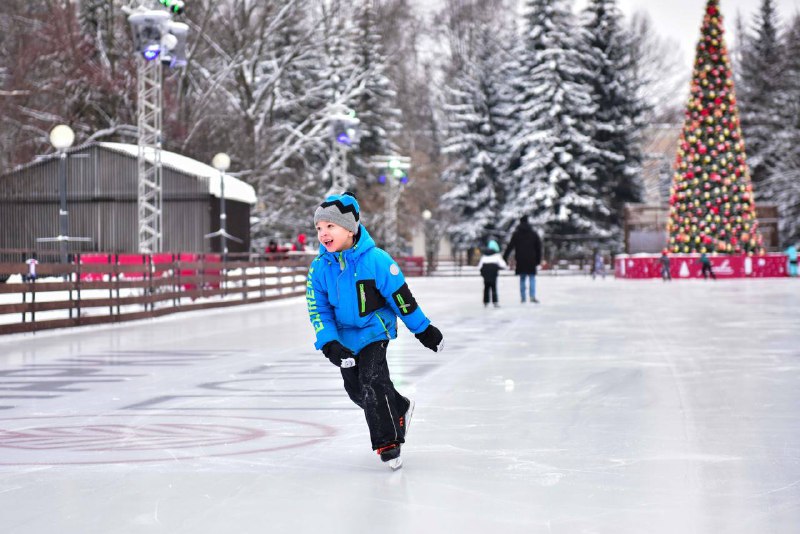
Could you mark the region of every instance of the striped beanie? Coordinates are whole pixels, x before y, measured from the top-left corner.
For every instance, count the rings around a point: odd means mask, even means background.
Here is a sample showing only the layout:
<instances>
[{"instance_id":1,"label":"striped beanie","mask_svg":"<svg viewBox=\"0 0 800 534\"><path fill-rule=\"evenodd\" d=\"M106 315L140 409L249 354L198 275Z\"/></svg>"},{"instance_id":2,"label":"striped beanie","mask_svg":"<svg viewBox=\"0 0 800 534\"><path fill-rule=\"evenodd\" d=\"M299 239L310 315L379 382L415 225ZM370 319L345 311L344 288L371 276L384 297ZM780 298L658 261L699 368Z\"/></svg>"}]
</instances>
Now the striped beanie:
<instances>
[{"instance_id":1,"label":"striped beanie","mask_svg":"<svg viewBox=\"0 0 800 534\"><path fill-rule=\"evenodd\" d=\"M345 192L340 195L332 195L327 197L316 210L314 216L314 222L315 226L320 220L332 222L354 233L358 231L360 215L360 207L354 195L349 192Z\"/></svg>"}]
</instances>

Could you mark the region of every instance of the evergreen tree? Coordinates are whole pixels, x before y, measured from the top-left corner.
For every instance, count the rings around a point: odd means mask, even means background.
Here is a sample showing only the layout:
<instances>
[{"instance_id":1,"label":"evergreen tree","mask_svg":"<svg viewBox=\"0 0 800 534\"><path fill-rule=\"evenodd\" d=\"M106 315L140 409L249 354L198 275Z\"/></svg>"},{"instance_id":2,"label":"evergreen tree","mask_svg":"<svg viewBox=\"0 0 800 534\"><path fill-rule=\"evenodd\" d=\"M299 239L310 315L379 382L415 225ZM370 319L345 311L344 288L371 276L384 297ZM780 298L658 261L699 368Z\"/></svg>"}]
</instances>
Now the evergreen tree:
<instances>
[{"instance_id":1,"label":"evergreen tree","mask_svg":"<svg viewBox=\"0 0 800 534\"><path fill-rule=\"evenodd\" d=\"M752 188L745 155L745 146L740 127L732 73L724 36L722 15L719 10L719 0L707 0L700 38L697 47L689 100L677 155L670 201L670 216L668 224L669 246L673 252L699 252L756 253L761 251L761 238L758 231Z\"/></svg>"},{"instance_id":2,"label":"evergreen tree","mask_svg":"<svg viewBox=\"0 0 800 534\"><path fill-rule=\"evenodd\" d=\"M631 37L622 25L623 17L616 0L592 0L583 13L583 25L588 32L589 83L592 88L597 110L595 116L594 144L602 151L590 159L598 183L612 210L610 223L617 235L621 235L624 204L642 201L643 189L640 178L642 165L641 136L645 107L637 98L638 82L634 76L633 44Z\"/></svg>"},{"instance_id":3,"label":"evergreen tree","mask_svg":"<svg viewBox=\"0 0 800 534\"><path fill-rule=\"evenodd\" d=\"M785 35L783 48L784 52L781 67L781 86L774 105L778 108L782 118L782 127L775 135L775 151L777 162L767 178L764 189L768 192L770 201L777 205L779 212L779 235L782 246L800 241L800 15L795 15Z\"/></svg>"},{"instance_id":4,"label":"evergreen tree","mask_svg":"<svg viewBox=\"0 0 800 534\"><path fill-rule=\"evenodd\" d=\"M356 37L357 70L360 75L362 89L357 97L355 106L361 125L359 153L356 163L363 170L362 175L367 174L366 167L368 158L375 155L388 154L398 150L393 138L401 130L400 111L395 105L397 94L392 81L387 74L387 59L383 51L381 31L376 21L376 14L372 0L363 0L358 15Z\"/></svg>"},{"instance_id":5,"label":"evergreen tree","mask_svg":"<svg viewBox=\"0 0 800 534\"><path fill-rule=\"evenodd\" d=\"M361 206L366 213L371 213L370 226L373 237L381 244L394 241L387 236L386 216L384 207L388 190L386 184L377 183L378 170L370 167L370 158L377 155L397 154L399 150L395 140L401 130L401 112L396 106L397 94L393 80L388 75L388 61L383 50L383 38L373 0L361 0L356 16L356 26L354 32L354 47L355 69L353 75L359 82L360 88L353 105L360 123L360 139L357 150L350 151L348 170L356 179L354 190L358 192Z\"/></svg>"},{"instance_id":6,"label":"evergreen tree","mask_svg":"<svg viewBox=\"0 0 800 534\"><path fill-rule=\"evenodd\" d=\"M776 160L774 149L773 137L782 127L782 120L778 108L775 104L777 95L780 90L781 68L781 50L778 32L778 22L773 0L762 0L760 9L754 20L754 34L743 37L744 45L741 55L740 88L739 93L742 129L747 141L748 163L754 187L759 194Z\"/></svg>"},{"instance_id":7,"label":"evergreen tree","mask_svg":"<svg viewBox=\"0 0 800 534\"><path fill-rule=\"evenodd\" d=\"M455 245L464 247L484 244L490 236L499 233L498 221L503 199L500 177L505 149L503 142L504 124L501 110L503 106L502 65L500 55L503 47L498 40L497 28L482 20L470 30L476 40L469 56L460 61L461 67L446 90L446 102L444 109L447 120L447 137L443 144L443 152L450 157L450 165L443 174L443 180L453 186L443 199L444 206L458 217L459 223L452 228L451 237Z\"/></svg>"},{"instance_id":8,"label":"evergreen tree","mask_svg":"<svg viewBox=\"0 0 800 534\"><path fill-rule=\"evenodd\" d=\"M308 119L319 115L328 105L327 94L323 91L324 81L321 67L324 63L314 27L310 0L295 0L285 6L286 11L281 24L270 33L270 43L261 59L260 67L268 93L265 109L269 112L264 116L266 154L258 182L259 204L259 221L255 230L260 237L272 237L277 230L289 235L308 225L307 213L319 200L328 186L321 179L319 172L329 160L329 137L326 128L314 130L314 126Z\"/></svg>"},{"instance_id":9,"label":"evergreen tree","mask_svg":"<svg viewBox=\"0 0 800 534\"><path fill-rule=\"evenodd\" d=\"M515 122L511 131L508 195L503 215L503 223L509 227L522 215L532 215L533 222L544 226L548 234L566 237L591 235L596 238L608 237L610 233L607 222L610 212L594 170L587 162L600 151L593 145L595 105L590 88L585 81L589 76L579 44L582 32L564 0L527 0L525 14L525 31L516 74L512 83Z\"/></svg>"}]
</instances>

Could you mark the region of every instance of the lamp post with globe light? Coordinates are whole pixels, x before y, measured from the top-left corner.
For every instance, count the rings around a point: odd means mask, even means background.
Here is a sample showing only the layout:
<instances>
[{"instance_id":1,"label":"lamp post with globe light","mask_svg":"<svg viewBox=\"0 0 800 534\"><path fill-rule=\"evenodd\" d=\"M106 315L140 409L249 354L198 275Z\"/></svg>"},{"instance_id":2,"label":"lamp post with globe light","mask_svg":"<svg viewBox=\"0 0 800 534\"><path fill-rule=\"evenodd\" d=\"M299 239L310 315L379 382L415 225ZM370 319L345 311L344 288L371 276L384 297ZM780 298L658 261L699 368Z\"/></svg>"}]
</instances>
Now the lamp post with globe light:
<instances>
[{"instance_id":1,"label":"lamp post with globe light","mask_svg":"<svg viewBox=\"0 0 800 534\"><path fill-rule=\"evenodd\" d=\"M430 275L437 270L441 243L453 221L447 211L437 210L435 215L430 209L424 209L421 214L423 221L423 227L425 242L426 274ZM458 269L459 265L457 262L456 266Z\"/></svg>"},{"instance_id":2,"label":"lamp post with globe light","mask_svg":"<svg viewBox=\"0 0 800 534\"><path fill-rule=\"evenodd\" d=\"M424 221L425 253L426 259L426 275L430 276L436 268L435 262L435 258L438 246L434 235L435 230L432 226L432 212L426 208L421 214Z\"/></svg>"},{"instance_id":3,"label":"lamp post with globe light","mask_svg":"<svg viewBox=\"0 0 800 534\"><path fill-rule=\"evenodd\" d=\"M232 240L243 244L242 240L228 233L226 229L226 221L227 217L226 213L225 194L225 172L230 166L231 161L229 156L225 153L217 153L212 160L212 165L220 174L220 225L219 229L205 236L207 238L211 238L219 236L221 239L221 247L223 255L223 263L228 255L227 240Z\"/></svg>"},{"instance_id":4,"label":"lamp post with globe light","mask_svg":"<svg viewBox=\"0 0 800 534\"><path fill-rule=\"evenodd\" d=\"M66 169L67 155L66 151L73 145L74 139L74 131L67 125L62 124L54 127L50 133L50 141L53 147L58 151L60 160L59 167L59 227L60 249L62 257L62 262L66 264L66 236L68 236L68 214L66 196Z\"/></svg>"},{"instance_id":5,"label":"lamp post with globe light","mask_svg":"<svg viewBox=\"0 0 800 534\"><path fill-rule=\"evenodd\" d=\"M52 237L37 238L37 242L58 242L62 263L67 263L67 241L74 241L90 242L91 238L69 237L69 218L67 206L67 150L73 145L75 137L73 130L67 125L61 124L54 127L49 134L50 143L55 148L59 155L58 181L59 201L59 236Z\"/></svg>"}]
</instances>

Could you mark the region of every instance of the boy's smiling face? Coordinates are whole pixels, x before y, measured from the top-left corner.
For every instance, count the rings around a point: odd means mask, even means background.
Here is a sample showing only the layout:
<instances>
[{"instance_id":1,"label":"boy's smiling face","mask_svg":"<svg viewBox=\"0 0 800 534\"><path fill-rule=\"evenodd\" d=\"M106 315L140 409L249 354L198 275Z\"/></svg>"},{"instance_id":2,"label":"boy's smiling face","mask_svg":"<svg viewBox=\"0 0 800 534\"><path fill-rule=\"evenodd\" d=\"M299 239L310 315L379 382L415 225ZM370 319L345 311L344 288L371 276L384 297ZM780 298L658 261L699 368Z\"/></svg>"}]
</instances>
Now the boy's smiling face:
<instances>
[{"instance_id":1,"label":"boy's smiling face","mask_svg":"<svg viewBox=\"0 0 800 534\"><path fill-rule=\"evenodd\" d=\"M353 246L353 233L341 226L329 221L320 220L316 225L317 235L320 242L328 252L340 252Z\"/></svg>"}]
</instances>

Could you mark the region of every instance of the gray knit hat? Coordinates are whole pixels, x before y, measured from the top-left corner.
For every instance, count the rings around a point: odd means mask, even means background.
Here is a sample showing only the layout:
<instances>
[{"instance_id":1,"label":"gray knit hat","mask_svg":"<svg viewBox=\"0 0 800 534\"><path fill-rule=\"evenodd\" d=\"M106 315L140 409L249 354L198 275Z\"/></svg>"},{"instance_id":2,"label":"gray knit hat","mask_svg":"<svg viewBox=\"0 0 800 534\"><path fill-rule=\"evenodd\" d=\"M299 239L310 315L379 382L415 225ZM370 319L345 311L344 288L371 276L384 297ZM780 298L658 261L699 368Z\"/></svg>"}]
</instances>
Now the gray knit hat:
<instances>
[{"instance_id":1,"label":"gray knit hat","mask_svg":"<svg viewBox=\"0 0 800 534\"><path fill-rule=\"evenodd\" d=\"M354 233L358 231L360 215L359 216L360 209L357 201L354 195L348 191L340 195L332 195L326 198L324 202L316 209L314 216L314 224L316 225L320 220L332 222Z\"/></svg>"}]
</instances>

